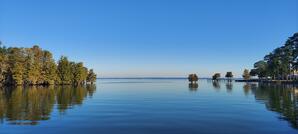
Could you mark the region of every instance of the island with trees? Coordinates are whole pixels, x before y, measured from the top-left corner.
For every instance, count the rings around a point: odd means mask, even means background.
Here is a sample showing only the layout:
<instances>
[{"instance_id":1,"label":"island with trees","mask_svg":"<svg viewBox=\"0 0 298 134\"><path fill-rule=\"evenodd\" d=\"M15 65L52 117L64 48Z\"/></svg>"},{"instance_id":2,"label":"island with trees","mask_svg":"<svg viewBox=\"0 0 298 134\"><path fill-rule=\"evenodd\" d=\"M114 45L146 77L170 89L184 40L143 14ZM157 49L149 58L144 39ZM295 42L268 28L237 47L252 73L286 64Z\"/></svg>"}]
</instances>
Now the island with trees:
<instances>
[{"instance_id":1,"label":"island with trees","mask_svg":"<svg viewBox=\"0 0 298 134\"><path fill-rule=\"evenodd\" d=\"M0 41L0 86L6 86L29 85L44 85L42 86L51 85L82 85L88 83L93 84L96 80L96 75L92 69L86 68L82 62L77 62L69 61L67 57L63 56L56 63L51 52L43 49L36 45L31 48L7 47L3 46Z\"/></svg>"}]
</instances>

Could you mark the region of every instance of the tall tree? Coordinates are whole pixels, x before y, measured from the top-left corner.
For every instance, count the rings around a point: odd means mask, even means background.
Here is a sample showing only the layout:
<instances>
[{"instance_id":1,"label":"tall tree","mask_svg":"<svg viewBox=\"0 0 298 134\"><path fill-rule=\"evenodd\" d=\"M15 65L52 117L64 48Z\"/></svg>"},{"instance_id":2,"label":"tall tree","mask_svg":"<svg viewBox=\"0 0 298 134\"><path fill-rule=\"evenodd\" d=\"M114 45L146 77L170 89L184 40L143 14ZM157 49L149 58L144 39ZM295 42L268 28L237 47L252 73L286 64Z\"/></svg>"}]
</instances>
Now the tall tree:
<instances>
[{"instance_id":1,"label":"tall tree","mask_svg":"<svg viewBox=\"0 0 298 134\"><path fill-rule=\"evenodd\" d=\"M298 39L298 33L295 33L293 36L288 39L284 45L280 47L275 49L269 54L265 56L263 61L256 62L253 70L259 77L260 78L269 77L269 76L273 79L286 79L290 78L291 74L297 72L298 66Z\"/></svg>"},{"instance_id":2,"label":"tall tree","mask_svg":"<svg viewBox=\"0 0 298 134\"><path fill-rule=\"evenodd\" d=\"M243 76L243 79L248 80L250 79L250 73L248 69L245 69L242 76Z\"/></svg>"},{"instance_id":3,"label":"tall tree","mask_svg":"<svg viewBox=\"0 0 298 134\"><path fill-rule=\"evenodd\" d=\"M48 84L51 85L55 84L55 80L56 82L58 78L57 77L57 66L53 58L52 54L48 51L44 51L43 53L43 57L42 62L43 60L42 68L42 72L44 72L43 74L44 80L44 84Z\"/></svg>"},{"instance_id":4,"label":"tall tree","mask_svg":"<svg viewBox=\"0 0 298 134\"><path fill-rule=\"evenodd\" d=\"M84 67L82 62L78 63L74 63L73 66L73 76L74 84L79 85L79 84L83 84L86 79L87 75L87 73L85 67Z\"/></svg>"},{"instance_id":5,"label":"tall tree","mask_svg":"<svg viewBox=\"0 0 298 134\"><path fill-rule=\"evenodd\" d=\"M26 54L25 61L25 71L26 69L24 76L25 85L26 84L33 85L37 84L38 78L41 72L40 71L37 65L38 60L37 62L35 56L35 55L32 50L31 48L26 48L28 49L25 49Z\"/></svg>"},{"instance_id":6,"label":"tall tree","mask_svg":"<svg viewBox=\"0 0 298 134\"><path fill-rule=\"evenodd\" d=\"M0 42L0 86L3 85L3 84L5 80L5 75L7 71L7 63L6 65L7 59L7 51L6 47L2 46L1 41Z\"/></svg>"},{"instance_id":7,"label":"tall tree","mask_svg":"<svg viewBox=\"0 0 298 134\"><path fill-rule=\"evenodd\" d=\"M87 82L93 84L96 80L97 77L93 70L94 69L90 69L88 73L87 80Z\"/></svg>"},{"instance_id":8,"label":"tall tree","mask_svg":"<svg viewBox=\"0 0 298 134\"><path fill-rule=\"evenodd\" d=\"M62 56L58 62L58 66L57 69L59 78L61 82L60 84L71 84L73 76L72 71L72 67L70 62L69 62L67 57L63 56Z\"/></svg>"},{"instance_id":9,"label":"tall tree","mask_svg":"<svg viewBox=\"0 0 298 134\"><path fill-rule=\"evenodd\" d=\"M7 76L8 75L9 75L6 80L8 81L5 83L19 85L23 84L23 80L24 74L25 69L23 65L24 61L23 53L22 49L18 48L11 48L7 51L9 51L8 62L9 68Z\"/></svg>"}]
</instances>

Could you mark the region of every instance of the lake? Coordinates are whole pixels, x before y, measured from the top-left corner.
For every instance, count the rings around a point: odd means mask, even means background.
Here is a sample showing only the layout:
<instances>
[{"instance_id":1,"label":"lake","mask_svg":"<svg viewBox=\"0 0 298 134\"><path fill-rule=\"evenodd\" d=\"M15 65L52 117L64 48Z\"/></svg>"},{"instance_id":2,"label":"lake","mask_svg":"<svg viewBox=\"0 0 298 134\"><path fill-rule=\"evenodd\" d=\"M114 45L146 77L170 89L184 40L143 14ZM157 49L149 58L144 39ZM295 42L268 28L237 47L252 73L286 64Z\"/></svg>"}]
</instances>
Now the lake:
<instances>
[{"instance_id":1,"label":"lake","mask_svg":"<svg viewBox=\"0 0 298 134\"><path fill-rule=\"evenodd\" d=\"M203 133L208 134L223 133L236 134L240 133L245 134L298 134L298 88L292 85L269 85L253 83L239 83L223 81L215 82L205 79L199 80L198 84L189 85L187 79L99 79L95 85L91 86L76 87L66 86L55 87L5 88L0 90L0 133L9 133L13 134L24 133L41 133L46 134L67 133L74 134L78 133L129 134L194 134Z\"/></svg>"}]
</instances>

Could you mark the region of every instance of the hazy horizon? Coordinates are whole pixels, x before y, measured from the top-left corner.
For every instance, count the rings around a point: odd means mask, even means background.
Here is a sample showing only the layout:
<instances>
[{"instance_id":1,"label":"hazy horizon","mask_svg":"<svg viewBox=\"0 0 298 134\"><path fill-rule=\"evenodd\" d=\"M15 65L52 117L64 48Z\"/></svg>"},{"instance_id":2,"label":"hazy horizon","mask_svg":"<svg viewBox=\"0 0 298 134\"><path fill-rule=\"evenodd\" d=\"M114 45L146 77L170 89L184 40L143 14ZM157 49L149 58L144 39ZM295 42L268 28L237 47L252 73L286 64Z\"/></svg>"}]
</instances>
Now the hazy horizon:
<instances>
[{"instance_id":1,"label":"hazy horizon","mask_svg":"<svg viewBox=\"0 0 298 134\"><path fill-rule=\"evenodd\" d=\"M30 0L26 1L8 0L0 0L0 40L5 46L29 47L36 45L52 52L56 61L62 54L75 61L82 61L89 68L93 68L100 77L184 77L191 73L196 73L201 77L209 77L218 71L223 77L227 71L231 71L239 78L245 68L251 69L256 61L260 60L275 48L282 46L288 38L298 31L298 0L279 0L273 1L245 0L241 1L233 0L222 1L218 0L190 0L184 1L180 0L146 0L142 1L132 0L123 1L119 0L103 0L99 1L91 0L86 1L58 0L46 1Z\"/></svg>"}]
</instances>

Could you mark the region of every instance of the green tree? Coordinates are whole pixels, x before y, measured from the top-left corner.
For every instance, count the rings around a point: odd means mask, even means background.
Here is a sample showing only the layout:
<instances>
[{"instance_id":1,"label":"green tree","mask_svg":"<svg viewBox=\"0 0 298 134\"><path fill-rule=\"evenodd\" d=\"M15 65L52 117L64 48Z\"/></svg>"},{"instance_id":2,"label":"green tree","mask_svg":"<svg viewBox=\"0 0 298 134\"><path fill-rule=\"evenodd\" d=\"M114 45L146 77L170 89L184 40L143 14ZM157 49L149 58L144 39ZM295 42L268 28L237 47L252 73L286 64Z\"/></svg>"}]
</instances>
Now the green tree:
<instances>
[{"instance_id":1,"label":"green tree","mask_svg":"<svg viewBox=\"0 0 298 134\"><path fill-rule=\"evenodd\" d=\"M195 74L190 74L188 78L189 82L194 83L196 83L198 80L198 76Z\"/></svg>"},{"instance_id":2,"label":"green tree","mask_svg":"<svg viewBox=\"0 0 298 134\"><path fill-rule=\"evenodd\" d=\"M5 80L5 75L7 71L7 62L6 64L7 60L7 51L6 47L2 46L1 41L0 42L0 86L3 85L3 84Z\"/></svg>"},{"instance_id":3,"label":"green tree","mask_svg":"<svg viewBox=\"0 0 298 134\"><path fill-rule=\"evenodd\" d=\"M288 39L284 45L280 47L275 49L269 54L264 57L264 60L255 63L253 73L257 74L259 78L262 78L270 76L273 79L286 79L290 78L291 74L295 72L297 72L298 66L298 33L295 33L293 36Z\"/></svg>"},{"instance_id":4,"label":"green tree","mask_svg":"<svg viewBox=\"0 0 298 134\"><path fill-rule=\"evenodd\" d=\"M87 82L92 84L96 81L97 77L93 70L94 69L90 69L88 73L87 80Z\"/></svg>"},{"instance_id":5,"label":"green tree","mask_svg":"<svg viewBox=\"0 0 298 134\"><path fill-rule=\"evenodd\" d=\"M79 85L79 84L83 84L87 77L87 72L85 67L84 67L82 62L78 63L75 63L71 66L73 66L73 76L74 84Z\"/></svg>"},{"instance_id":6,"label":"green tree","mask_svg":"<svg viewBox=\"0 0 298 134\"><path fill-rule=\"evenodd\" d=\"M267 69L268 71L268 66L267 62L266 62L263 60L257 62L254 64L254 68L256 68L252 70L252 73L255 74L260 78L268 77L267 76L268 72Z\"/></svg>"},{"instance_id":7,"label":"green tree","mask_svg":"<svg viewBox=\"0 0 298 134\"><path fill-rule=\"evenodd\" d=\"M65 84L85 84L88 76L88 68L84 67L82 62L77 63L68 61L67 57L62 56L58 62L58 66L54 61L52 53L46 50L42 50L39 46L36 45L31 48L21 48L13 47L7 48L3 46L0 41L0 86L5 85L37 85L42 85ZM94 82L93 77L92 75L92 82Z\"/></svg>"},{"instance_id":8,"label":"green tree","mask_svg":"<svg viewBox=\"0 0 298 134\"><path fill-rule=\"evenodd\" d=\"M216 73L212 76L212 80L218 80L221 76L221 74L220 73Z\"/></svg>"},{"instance_id":9,"label":"green tree","mask_svg":"<svg viewBox=\"0 0 298 134\"><path fill-rule=\"evenodd\" d=\"M55 84L55 80L56 82L58 78L57 77L57 66L53 58L52 54L48 51L44 51L43 53L43 57L42 72L44 72L43 74L44 80L44 84L46 84L47 86L47 84L51 85Z\"/></svg>"},{"instance_id":10,"label":"green tree","mask_svg":"<svg viewBox=\"0 0 298 134\"><path fill-rule=\"evenodd\" d=\"M72 71L72 66L70 62L69 62L67 57L63 56L62 56L58 62L58 68L57 66L58 76L61 82L60 84L71 84L73 76Z\"/></svg>"},{"instance_id":11,"label":"green tree","mask_svg":"<svg viewBox=\"0 0 298 134\"><path fill-rule=\"evenodd\" d=\"M39 85L44 83L45 77L44 79L45 73L45 72L46 71L42 70L42 66L43 62L42 63L43 57L43 52L41 48L38 46L36 45L31 48L31 49L33 56L34 54L33 61L34 61L33 64L33 69L35 70L32 70L34 74L35 79L37 80L35 84L39 84Z\"/></svg>"},{"instance_id":12,"label":"green tree","mask_svg":"<svg viewBox=\"0 0 298 134\"><path fill-rule=\"evenodd\" d=\"M245 69L242 76L244 78L242 79L249 80L250 78L251 77L248 69Z\"/></svg>"},{"instance_id":13,"label":"green tree","mask_svg":"<svg viewBox=\"0 0 298 134\"><path fill-rule=\"evenodd\" d=\"M23 53L22 49L18 48L11 48L7 51L9 51L8 61L9 69L7 75L9 75L6 80L8 81L5 83L19 85L23 84L23 80L24 74L25 69L23 65L24 62Z\"/></svg>"},{"instance_id":14,"label":"green tree","mask_svg":"<svg viewBox=\"0 0 298 134\"><path fill-rule=\"evenodd\" d=\"M233 76L232 72L227 72L225 76L226 78L231 79Z\"/></svg>"},{"instance_id":15,"label":"green tree","mask_svg":"<svg viewBox=\"0 0 298 134\"><path fill-rule=\"evenodd\" d=\"M40 74L40 71L38 67L36 62L38 61L35 60L35 56L31 48L27 48L26 50L25 48L26 53L25 64L25 71L24 78L25 84L33 85L37 84L38 78Z\"/></svg>"}]
</instances>

